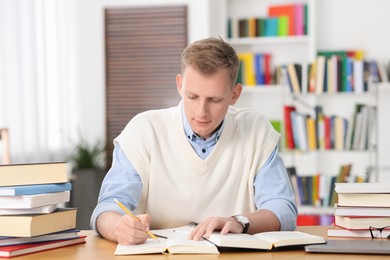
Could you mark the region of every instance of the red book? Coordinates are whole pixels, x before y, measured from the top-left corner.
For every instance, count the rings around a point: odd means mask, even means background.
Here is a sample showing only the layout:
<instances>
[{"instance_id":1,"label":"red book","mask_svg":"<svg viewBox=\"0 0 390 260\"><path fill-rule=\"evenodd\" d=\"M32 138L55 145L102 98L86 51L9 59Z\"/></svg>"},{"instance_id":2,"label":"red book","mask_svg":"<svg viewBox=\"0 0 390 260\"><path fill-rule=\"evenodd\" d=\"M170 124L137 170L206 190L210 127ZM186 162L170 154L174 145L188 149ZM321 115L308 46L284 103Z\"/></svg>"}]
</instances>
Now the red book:
<instances>
[{"instance_id":1,"label":"red book","mask_svg":"<svg viewBox=\"0 0 390 260\"><path fill-rule=\"evenodd\" d=\"M17 245L5 246L1 246L0 249L0 257L4 258L8 258L23 255L34 253L62 247L79 244L87 242L85 240L86 236L81 236L73 239L59 240L46 242L36 243L21 244Z\"/></svg>"},{"instance_id":2,"label":"red book","mask_svg":"<svg viewBox=\"0 0 390 260\"><path fill-rule=\"evenodd\" d=\"M331 132L330 117L328 116L324 116L324 121L325 137L325 149L328 150L332 148L331 145Z\"/></svg>"},{"instance_id":3,"label":"red book","mask_svg":"<svg viewBox=\"0 0 390 260\"><path fill-rule=\"evenodd\" d=\"M287 4L289 5L284 5L270 6L268 10L268 16L272 17L287 16L288 18L288 29L289 27L288 35L296 35L295 14L295 5L291 4Z\"/></svg>"},{"instance_id":4,"label":"red book","mask_svg":"<svg viewBox=\"0 0 390 260\"><path fill-rule=\"evenodd\" d=\"M271 55L269 54L265 54L263 55L264 57L264 82L266 85L270 85L272 82L272 74Z\"/></svg>"},{"instance_id":5,"label":"red book","mask_svg":"<svg viewBox=\"0 0 390 260\"><path fill-rule=\"evenodd\" d=\"M291 117L291 112L296 110L297 109L293 106L286 106L288 105L284 106L284 116L285 128L286 144L286 148L290 149L294 149L295 148L293 136L293 131Z\"/></svg>"}]
</instances>

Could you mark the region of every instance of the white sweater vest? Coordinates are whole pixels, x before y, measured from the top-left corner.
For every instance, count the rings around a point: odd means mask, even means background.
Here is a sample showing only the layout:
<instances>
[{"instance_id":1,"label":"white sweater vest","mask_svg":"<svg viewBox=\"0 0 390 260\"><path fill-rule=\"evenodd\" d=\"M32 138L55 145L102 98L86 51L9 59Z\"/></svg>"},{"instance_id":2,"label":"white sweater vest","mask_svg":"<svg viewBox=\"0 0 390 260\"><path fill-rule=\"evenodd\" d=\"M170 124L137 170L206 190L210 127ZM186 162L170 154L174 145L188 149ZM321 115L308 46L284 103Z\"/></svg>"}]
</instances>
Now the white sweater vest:
<instances>
[{"instance_id":1,"label":"white sweater vest","mask_svg":"<svg viewBox=\"0 0 390 260\"><path fill-rule=\"evenodd\" d=\"M258 111L251 109L241 109L230 107L224 121L224 128L218 141L211 154L204 161L199 157L191 146L184 132L180 106L167 109L148 111L135 116L115 140L121 147L129 160L140 176L143 184L142 195L135 213L150 213L152 218L151 229L175 227L185 225L191 221L200 222L211 216L228 216L255 211L253 182L255 175L264 164L273 151L279 139L279 135L272 127L266 118L260 115Z\"/></svg>"}]
</instances>

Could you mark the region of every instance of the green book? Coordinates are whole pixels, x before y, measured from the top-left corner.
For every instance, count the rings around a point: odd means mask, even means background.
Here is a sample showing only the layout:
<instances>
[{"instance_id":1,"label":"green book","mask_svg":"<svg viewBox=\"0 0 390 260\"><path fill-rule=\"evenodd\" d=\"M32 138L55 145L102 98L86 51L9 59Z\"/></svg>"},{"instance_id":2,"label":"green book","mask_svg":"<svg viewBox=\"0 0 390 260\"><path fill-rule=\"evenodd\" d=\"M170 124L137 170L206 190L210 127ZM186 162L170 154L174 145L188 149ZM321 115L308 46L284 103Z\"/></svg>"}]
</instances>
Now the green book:
<instances>
[{"instance_id":1,"label":"green book","mask_svg":"<svg viewBox=\"0 0 390 260\"><path fill-rule=\"evenodd\" d=\"M289 26L289 18L286 16L279 16L278 19L278 36L288 36Z\"/></svg>"}]
</instances>

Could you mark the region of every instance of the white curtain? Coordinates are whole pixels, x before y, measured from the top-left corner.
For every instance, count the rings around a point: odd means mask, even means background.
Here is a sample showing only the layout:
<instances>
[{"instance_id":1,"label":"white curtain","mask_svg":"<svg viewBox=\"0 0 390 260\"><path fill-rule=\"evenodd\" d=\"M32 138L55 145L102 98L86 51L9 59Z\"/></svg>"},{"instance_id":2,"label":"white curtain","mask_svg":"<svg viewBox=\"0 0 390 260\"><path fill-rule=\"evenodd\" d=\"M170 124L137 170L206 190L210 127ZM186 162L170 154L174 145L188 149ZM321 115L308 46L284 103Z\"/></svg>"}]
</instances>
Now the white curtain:
<instances>
[{"instance_id":1,"label":"white curtain","mask_svg":"<svg viewBox=\"0 0 390 260\"><path fill-rule=\"evenodd\" d=\"M15 163L66 160L69 148L74 119L74 114L71 101L74 99L75 71L72 65L75 61L74 40L73 1L69 0L0 0L0 128L5 127L9 129L11 153L11 161Z\"/></svg>"}]
</instances>

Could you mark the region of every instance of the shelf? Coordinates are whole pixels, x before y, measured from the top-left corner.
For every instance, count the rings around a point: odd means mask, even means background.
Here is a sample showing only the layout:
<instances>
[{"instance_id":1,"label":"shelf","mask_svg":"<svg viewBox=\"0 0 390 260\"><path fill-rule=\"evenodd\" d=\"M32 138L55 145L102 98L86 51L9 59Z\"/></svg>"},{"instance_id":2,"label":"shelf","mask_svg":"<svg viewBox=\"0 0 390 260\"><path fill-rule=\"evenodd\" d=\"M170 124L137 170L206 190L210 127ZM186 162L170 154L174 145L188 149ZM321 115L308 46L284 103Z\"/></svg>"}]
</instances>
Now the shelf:
<instances>
[{"instance_id":1,"label":"shelf","mask_svg":"<svg viewBox=\"0 0 390 260\"><path fill-rule=\"evenodd\" d=\"M248 45L275 44L284 44L301 43L305 44L309 43L310 40L308 36L286 36L282 37L265 37L249 38L250 37L241 38L229 39L226 41L232 45Z\"/></svg>"}]
</instances>

